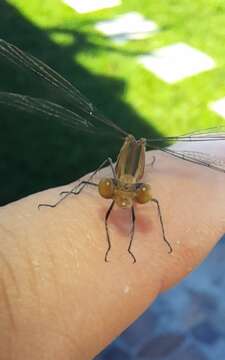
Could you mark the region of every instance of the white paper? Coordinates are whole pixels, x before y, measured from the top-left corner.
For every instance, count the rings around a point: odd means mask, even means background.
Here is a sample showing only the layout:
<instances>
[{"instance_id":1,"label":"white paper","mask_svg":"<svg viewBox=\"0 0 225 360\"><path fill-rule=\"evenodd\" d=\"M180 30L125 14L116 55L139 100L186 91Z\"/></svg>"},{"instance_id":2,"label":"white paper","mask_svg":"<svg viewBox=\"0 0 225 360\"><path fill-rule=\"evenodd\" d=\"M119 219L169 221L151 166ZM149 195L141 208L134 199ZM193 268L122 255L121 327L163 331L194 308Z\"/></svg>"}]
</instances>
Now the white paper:
<instances>
[{"instance_id":1,"label":"white paper","mask_svg":"<svg viewBox=\"0 0 225 360\"><path fill-rule=\"evenodd\" d=\"M209 108L214 111L219 115L224 118L225 118L225 97L223 98L222 98L216 101L209 104Z\"/></svg>"},{"instance_id":2,"label":"white paper","mask_svg":"<svg viewBox=\"0 0 225 360\"><path fill-rule=\"evenodd\" d=\"M202 72L214 68L215 64L214 60L204 53L184 43L179 43L164 47L157 50L152 53L141 56L138 59L139 62L161 79L168 83L173 83Z\"/></svg>"},{"instance_id":3,"label":"white paper","mask_svg":"<svg viewBox=\"0 0 225 360\"><path fill-rule=\"evenodd\" d=\"M63 0L64 2L79 13L85 13L92 12L94 11L112 7L117 6L121 4L121 0Z\"/></svg>"},{"instance_id":4,"label":"white paper","mask_svg":"<svg viewBox=\"0 0 225 360\"><path fill-rule=\"evenodd\" d=\"M155 22L149 20L145 18L140 14L136 12L130 12L117 17L111 20L106 21L102 21L96 24L95 28L115 41L119 41L123 42L127 41L131 39L142 39L147 37L159 29Z\"/></svg>"}]
</instances>

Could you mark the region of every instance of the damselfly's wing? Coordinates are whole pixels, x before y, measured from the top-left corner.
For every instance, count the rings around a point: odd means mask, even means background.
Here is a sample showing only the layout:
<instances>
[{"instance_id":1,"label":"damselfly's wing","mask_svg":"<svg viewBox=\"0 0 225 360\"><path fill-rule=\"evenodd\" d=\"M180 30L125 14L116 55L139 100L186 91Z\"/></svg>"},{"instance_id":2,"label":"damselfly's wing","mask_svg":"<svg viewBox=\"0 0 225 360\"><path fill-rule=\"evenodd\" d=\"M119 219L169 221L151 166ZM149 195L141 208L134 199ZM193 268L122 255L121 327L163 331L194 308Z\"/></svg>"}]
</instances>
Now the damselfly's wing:
<instances>
[{"instance_id":1,"label":"damselfly's wing","mask_svg":"<svg viewBox=\"0 0 225 360\"><path fill-rule=\"evenodd\" d=\"M93 110L93 106L91 102L82 94L68 81L60 75L50 67L40 60L31 55L27 54L17 47L9 43L2 39L0 39L0 55L4 57L9 61L15 65L25 70L27 70L46 82L53 87L58 88L61 92L65 92L67 96L72 98L76 103L77 107L82 107L82 110L89 113Z\"/></svg>"},{"instance_id":2,"label":"damselfly's wing","mask_svg":"<svg viewBox=\"0 0 225 360\"><path fill-rule=\"evenodd\" d=\"M126 136L126 138L122 147L121 148L117 158L115 170L118 178L120 179L127 176L131 176L137 181L141 179L144 173L145 163L145 140L141 139L137 141L132 135Z\"/></svg>"},{"instance_id":3,"label":"damselfly's wing","mask_svg":"<svg viewBox=\"0 0 225 360\"><path fill-rule=\"evenodd\" d=\"M196 151L179 150L175 150L168 148L162 148L164 149L159 149L162 151L176 158L177 158L193 163L207 167L211 169L223 172L225 172L225 162L223 159L219 159L210 154L205 153Z\"/></svg>"},{"instance_id":4,"label":"damselfly's wing","mask_svg":"<svg viewBox=\"0 0 225 360\"><path fill-rule=\"evenodd\" d=\"M63 94L69 99L72 100L74 107L76 107L82 112L88 115L92 121L92 122L97 121L101 122L116 130L118 132L123 135L127 135L127 133L112 121L104 117L90 101L74 86L50 67L44 63L40 60L31 55L27 54L17 47L9 43L2 39L0 39L0 56L2 56L15 65L33 74L39 78L39 79L43 80ZM0 94L3 96L3 93Z\"/></svg>"},{"instance_id":5,"label":"damselfly's wing","mask_svg":"<svg viewBox=\"0 0 225 360\"><path fill-rule=\"evenodd\" d=\"M147 139L147 143L148 147L155 146L160 146L160 143L166 144L170 145L176 142L197 142L214 141L225 140L225 126L215 126L217 127L213 127L196 131L190 133L184 134L177 136L171 136L167 137L155 138Z\"/></svg>"},{"instance_id":6,"label":"damselfly's wing","mask_svg":"<svg viewBox=\"0 0 225 360\"><path fill-rule=\"evenodd\" d=\"M112 121L104 117L92 103L73 85L54 70L40 60L31 55L27 54L17 47L9 43L2 39L0 39L0 55L6 58L7 60L23 69L32 73L40 79L46 81L51 86L55 88L60 92L65 94L67 98L72 100L74 106L75 106L88 115L94 120L100 121L124 135L128 135L127 132L122 129ZM200 141L221 140L225 139L225 135L217 135L216 132L225 132L225 127L219 127L215 128L212 128L180 136L165 137L148 139L146 144L150 145L154 143L172 143L178 141ZM202 135L208 135L203 137Z\"/></svg>"},{"instance_id":7,"label":"damselfly's wing","mask_svg":"<svg viewBox=\"0 0 225 360\"><path fill-rule=\"evenodd\" d=\"M43 99L35 98L28 96L14 93L0 92L0 103L5 105L19 109L32 114L45 115L45 117L52 118L59 120L63 124L74 129L89 132L96 132L94 125L78 114L60 105Z\"/></svg>"},{"instance_id":8,"label":"damselfly's wing","mask_svg":"<svg viewBox=\"0 0 225 360\"><path fill-rule=\"evenodd\" d=\"M217 125L219 126L214 126L209 128L198 130L197 130L183 134L181 135L183 136L177 136L182 139L184 137L188 137L186 138L193 137L199 135L203 135L203 136L207 135L207 136L211 135L213 136L225 131L225 126Z\"/></svg>"},{"instance_id":9,"label":"damselfly's wing","mask_svg":"<svg viewBox=\"0 0 225 360\"><path fill-rule=\"evenodd\" d=\"M193 163L204 166L217 171L225 172L225 160L216 158L216 157L208 153L190 150L181 150L183 149L175 150L172 148L164 145L171 145L177 142L182 143L182 142L187 143L194 142L225 141L225 126L217 126L206 129L199 130L179 136L175 136L151 139L147 139L147 148L152 149L160 150L165 153L174 157Z\"/></svg>"},{"instance_id":10,"label":"damselfly's wing","mask_svg":"<svg viewBox=\"0 0 225 360\"><path fill-rule=\"evenodd\" d=\"M42 114L59 119L64 124L70 127L79 127L87 131L93 131L96 121L102 122L110 128L115 130L122 135L127 135L127 133L112 121L104 117L83 94L68 81L47 65L33 56L27 54L15 46L5 41L0 39L0 55L21 68L32 73L40 79L42 79L72 100L74 106L78 108L82 113L88 116L82 115L76 111L72 111L62 106L46 100L33 98L28 96L10 93L0 93L0 103L16 107L22 110L33 113ZM177 151L164 146L179 142L190 142L213 141L225 140L225 127L221 126L180 136L175 136L147 139L146 143L146 147L150 149L159 149L172 156L201 165L209 167L215 170L224 171L224 162L213 158L208 154L204 154L191 151Z\"/></svg>"}]
</instances>

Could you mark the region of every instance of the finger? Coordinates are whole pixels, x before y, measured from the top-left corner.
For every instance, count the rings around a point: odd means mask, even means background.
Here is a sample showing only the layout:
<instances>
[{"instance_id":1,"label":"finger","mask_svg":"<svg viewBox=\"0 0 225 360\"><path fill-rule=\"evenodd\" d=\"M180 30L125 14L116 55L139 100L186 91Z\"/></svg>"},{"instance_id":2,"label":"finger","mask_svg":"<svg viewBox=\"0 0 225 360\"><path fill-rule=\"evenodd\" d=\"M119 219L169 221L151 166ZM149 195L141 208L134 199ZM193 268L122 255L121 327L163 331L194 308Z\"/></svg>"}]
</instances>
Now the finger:
<instances>
[{"instance_id":1,"label":"finger","mask_svg":"<svg viewBox=\"0 0 225 360\"><path fill-rule=\"evenodd\" d=\"M141 314L155 298L159 292L173 285L202 261L224 232L225 197L224 190L224 174L176 159L156 151L154 166L147 166L144 180L151 184L152 194L159 202L166 234L174 252L169 256L167 247L163 239L158 214L152 203L136 207L136 228L132 251L138 261L134 264L127 251L129 241L130 219L129 215L125 210L115 209L110 218L110 232L112 248L108 258L110 263L105 263L104 258L107 248L104 219L109 203L100 197L95 189L87 188L78 196L70 196L56 208L42 208L37 210L38 203L55 203L61 190L69 190L70 186L46 191L29 197L2 208L0 214L1 266L3 270L1 293L2 303L0 309L4 331L1 337L1 348L6 359L10 349L22 358L26 358L32 351L33 359L41 359L44 352L49 360L69 358L90 359L96 354ZM218 151L224 154L224 147L221 143ZM101 175L109 175L108 168ZM152 156L150 152L147 164Z\"/></svg>"}]
</instances>

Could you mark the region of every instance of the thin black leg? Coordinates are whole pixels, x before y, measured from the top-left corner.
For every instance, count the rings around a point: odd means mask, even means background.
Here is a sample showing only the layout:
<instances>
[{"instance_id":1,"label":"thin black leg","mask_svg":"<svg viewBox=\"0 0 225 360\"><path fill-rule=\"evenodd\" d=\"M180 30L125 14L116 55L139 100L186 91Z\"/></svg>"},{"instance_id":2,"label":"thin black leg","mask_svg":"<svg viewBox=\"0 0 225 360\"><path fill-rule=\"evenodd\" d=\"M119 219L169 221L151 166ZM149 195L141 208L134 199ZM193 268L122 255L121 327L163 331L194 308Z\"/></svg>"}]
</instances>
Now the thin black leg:
<instances>
[{"instance_id":1,"label":"thin black leg","mask_svg":"<svg viewBox=\"0 0 225 360\"><path fill-rule=\"evenodd\" d=\"M72 188L72 190L59 193L61 194L65 194L65 196L64 196L60 199L54 204L40 204L38 205L38 209L43 206L45 207L49 207L53 208L55 207L71 194L76 195L80 194L80 193L84 188L87 185L98 186L98 184L88 181L83 181L79 183L79 184ZM78 189L78 191L75 190ZM79 186L82 185L81 187Z\"/></svg>"},{"instance_id":2,"label":"thin black leg","mask_svg":"<svg viewBox=\"0 0 225 360\"><path fill-rule=\"evenodd\" d=\"M160 220L161 226L163 237L164 242L166 243L169 249L168 254L172 253L173 250L169 242L166 238L165 231L164 227L163 222L160 206L158 200L153 198L153 199L150 200L154 202L155 203L156 203L158 211L159 218Z\"/></svg>"},{"instance_id":3,"label":"thin black leg","mask_svg":"<svg viewBox=\"0 0 225 360\"><path fill-rule=\"evenodd\" d=\"M109 162L111 168L113 173L113 176L115 176L115 172L111 158L107 158L107 159L103 161L99 167L91 174L87 181L83 181L77 185L76 185L69 191L67 192L63 192L66 194L54 204L40 204L38 205L38 209L43 206L48 207L54 208L55 207L70 195L73 194L77 195L81 193L81 191L86 187L84 186L91 185L96 186L98 185L92 182L91 183L92 178L96 175L98 171L100 171L103 166L108 162ZM79 189L77 192L74 190Z\"/></svg>"},{"instance_id":4,"label":"thin black leg","mask_svg":"<svg viewBox=\"0 0 225 360\"><path fill-rule=\"evenodd\" d=\"M108 225L108 219L115 203L115 201L113 201L110 206L105 216L105 226L106 234L107 238L108 248L105 254L105 262L108 262L108 254L111 248L111 243L109 234Z\"/></svg>"},{"instance_id":5,"label":"thin black leg","mask_svg":"<svg viewBox=\"0 0 225 360\"><path fill-rule=\"evenodd\" d=\"M134 236L135 226L135 219L136 221L135 213L133 205L131 209L131 213L132 225L130 235L130 240L129 244L128 249L129 254L131 255L133 259L133 263L137 262L136 261L136 259L134 255L131 251L131 248Z\"/></svg>"},{"instance_id":6,"label":"thin black leg","mask_svg":"<svg viewBox=\"0 0 225 360\"><path fill-rule=\"evenodd\" d=\"M107 159L111 168L113 175L114 179L116 179L116 174L114 166L111 158L109 156Z\"/></svg>"},{"instance_id":7,"label":"thin black leg","mask_svg":"<svg viewBox=\"0 0 225 360\"><path fill-rule=\"evenodd\" d=\"M86 185L84 186L89 185L96 186L97 188L98 184L93 182L87 181L83 181L81 182L76 186L75 190L66 191L62 191L60 194L60 195L67 194L72 194L76 195L80 194L80 193L84 188L85 187L80 185Z\"/></svg>"}]
</instances>

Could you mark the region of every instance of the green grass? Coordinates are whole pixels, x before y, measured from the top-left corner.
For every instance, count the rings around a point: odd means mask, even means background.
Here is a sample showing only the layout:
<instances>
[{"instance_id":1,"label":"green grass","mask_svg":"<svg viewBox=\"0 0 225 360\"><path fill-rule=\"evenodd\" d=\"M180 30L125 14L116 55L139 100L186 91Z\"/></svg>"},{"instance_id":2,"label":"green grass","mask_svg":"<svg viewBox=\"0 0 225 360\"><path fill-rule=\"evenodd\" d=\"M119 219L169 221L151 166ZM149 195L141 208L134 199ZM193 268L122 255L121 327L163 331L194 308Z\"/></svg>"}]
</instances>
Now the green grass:
<instances>
[{"instance_id":1,"label":"green grass","mask_svg":"<svg viewBox=\"0 0 225 360\"><path fill-rule=\"evenodd\" d=\"M207 108L208 103L224 96L225 60L224 40L225 6L224 1L183 0L179 2L174 0L160 0L152 2L148 0L123 0L123 6L80 15L58 0L46 0L40 4L40 0L31 0L25 4L24 0L11 0L0 4L1 21L0 28L0 36L14 43L48 63L76 85L109 117L138 136L180 134L197 129L209 127L221 123L221 119ZM102 138L98 139L84 135L76 134L55 123L38 119L8 110L1 110L1 124L2 130L0 136L1 166L1 188L0 199L2 203L12 200L41 189L75 179L82 174L93 169L107 155L115 156L119 148L119 143ZM184 80L174 85L166 84L144 69L136 60L137 55L177 42L184 42L205 52L215 60L217 65L215 69ZM141 41L131 41L125 45L116 45L94 30L94 24L98 21L116 16L129 11L138 11L158 24L161 31L153 36ZM0 83L0 89L20 92L62 100L49 89L19 70L15 70L8 64L0 64L2 69Z\"/></svg>"}]
</instances>

